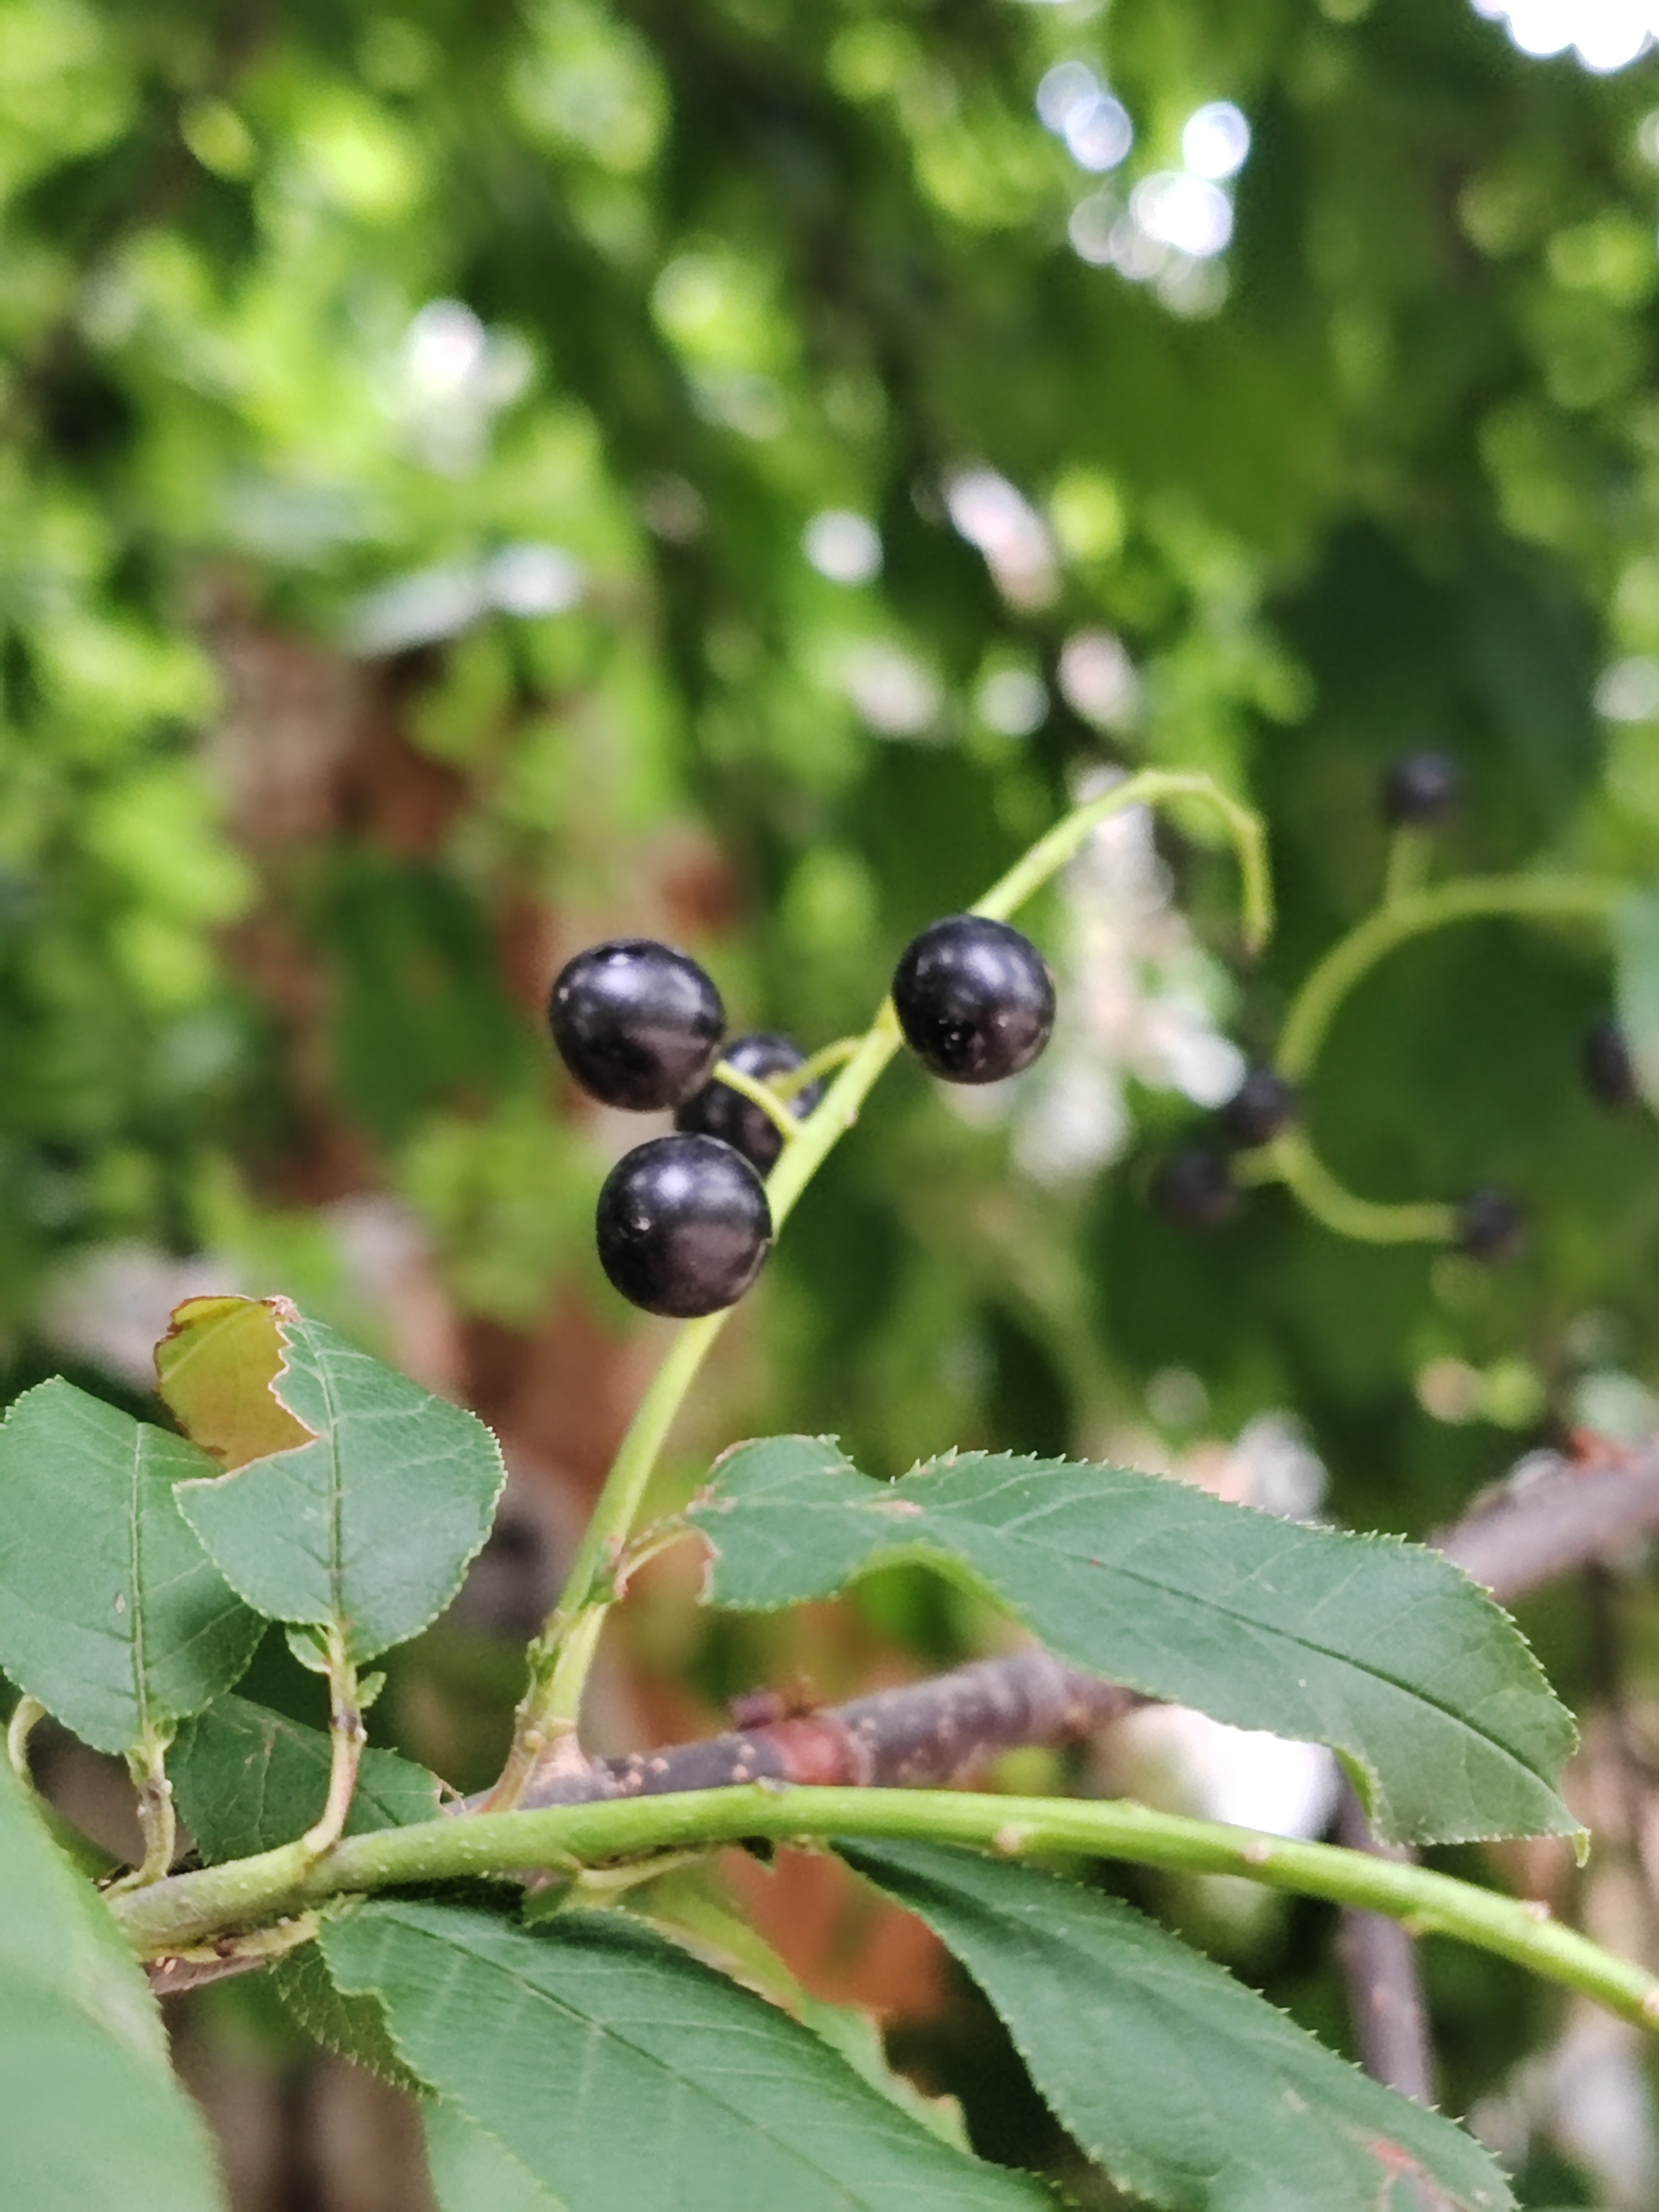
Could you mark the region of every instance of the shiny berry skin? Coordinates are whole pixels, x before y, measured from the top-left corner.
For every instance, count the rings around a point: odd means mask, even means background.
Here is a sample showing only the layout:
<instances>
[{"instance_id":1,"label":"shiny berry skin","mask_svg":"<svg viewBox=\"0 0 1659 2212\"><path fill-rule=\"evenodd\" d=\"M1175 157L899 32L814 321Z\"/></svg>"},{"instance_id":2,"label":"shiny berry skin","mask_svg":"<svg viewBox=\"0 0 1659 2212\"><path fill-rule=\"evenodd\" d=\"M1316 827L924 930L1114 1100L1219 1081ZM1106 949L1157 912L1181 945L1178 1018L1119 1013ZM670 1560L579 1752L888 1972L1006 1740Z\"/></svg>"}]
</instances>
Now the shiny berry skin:
<instances>
[{"instance_id":1,"label":"shiny berry skin","mask_svg":"<svg viewBox=\"0 0 1659 2212\"><path fill-rule=\"evenodd\" d=\"M1048 1044L1055 1013L1055 993L1051 973L1031 942L1006 922L964 914L933 922L912 941L899 959L891 987L894 1004L906 1041L932 1073L948 1082L986 1085L1017 1073L1033 1063Z\"/></svg>"},{"instance_id":2,"label":"shiny berry skin","mask_svg":"<svg viewBox=\"0 0 1659 2212\"><path fill-rule=\"evenodd\" d=\"M648 1312L681 1319L708 1315L734 1304L754 1282L770 1248L774 1229L765 1189L753 1167L733 1147L712 1136L677 1134L652 1139L631 1151L611 1170L599 1195L596 1227L599 1255L607 1277L622 1296Z\"/></svg>"},{"instance_id":3,"label":"shiny berry skin","mask_svg":"<svg viewBox=\"0 0 1659 2212\"><path fill-rule=\"evenodd\" d=\"M1581 1067L1585 1086L1595 1101L1612 1110L1623 1110L1634 1105L1640 1096L1626 1036L1615 1020L1609 1016L1596 1023L1585 1036L1581 1051Z\"/></svg>"},{"instance_id":4,"label":"shiny berry skin","mask_svg":"<svg viewBox=\"0 0 1659 2212\"><path fill-rule=\"evenodd\" d=\"M1443 822L1455 808L1462 793L1462 775L1456 763L1443 752L1425 750L1402 757L1386 770L1382 788L1382 810L1386 819L1396 824L1427 827Z\"/></svg>"},{"instance_id":5,"label":"shiny berry skin","mask_svg":"<svg viewBox=\"0 0 1659 2212\"><path fill-rule=\"evenodd\" d=\"M720 1139L742 1153L763 1176L769 1173L782 1150L783 1133L759 1106L718 1079L707 1084L678 1109L674 1126L684 1133L700 1133ZM805 1056L790 1038L771 1033L757 1032L745 1035L728 1043L720 1057L742 1073L766 1082L801 1067ZM817 1080L786 1102L797 1120L805 1120L823 1097L824 1086Z\"/></svg>"},{"instance_id":6,"label":"shiny berry skin","mask_svg":"<svg viewBox=\"0 0 1659 2212\"><path fill-rule=\"evenodd\" d=\"M1301 1097L1296 1086L1270 1068L1251 1067L1235 1095L1220 1109L1219 1119L1227 1135L1242 1146L1249 1147L1267 1144L1299 1119Z\"/></svg>"},{"instance_id":7,"label":"shiny berry skin","mask_svg":"<svg viewBox=\"0 0 1659 2212\"><path fill-rule=\"evenodd\" d=\"M719 1054L726 1024L723 1004L713 981L690 957L653 939L633 939L605 942L578 953L560 972L550 994L549 1016L554 1043L574 1078L591 1096L611 1106L644 1111L678 1105L703 1083Z\"/></svg>"},{"instance_id":8,"label":"shiny berry skin","mask_svg":"<svg viewBox=\"0 0 1659 2212\"><path fill-rule=\"evenodd\" d=\"M1507 1192L1493 1188L1483 1188L1468 1194L1458 1206L1456 1247L1466 1257L1485 1261L1504 1261L1516 1256L1523 1240L1526 1224L1523 1209Z\"/></svg>"},{"instance_id":9,"label":"shiny berry skin","mask_svg":"<svg viewBox=\"0 0 1659 2212\"><path fill-rule=\"evenodd\" d=\"M1184 1146L1171 1152L1160 1166L1152 1186L1156 1206L1173 1222L1185 1228L1206 1231L1222 1227L1236 1213L1239 1195L1224 1157L1199 1146Z\"/></svg>"}]
</instances>

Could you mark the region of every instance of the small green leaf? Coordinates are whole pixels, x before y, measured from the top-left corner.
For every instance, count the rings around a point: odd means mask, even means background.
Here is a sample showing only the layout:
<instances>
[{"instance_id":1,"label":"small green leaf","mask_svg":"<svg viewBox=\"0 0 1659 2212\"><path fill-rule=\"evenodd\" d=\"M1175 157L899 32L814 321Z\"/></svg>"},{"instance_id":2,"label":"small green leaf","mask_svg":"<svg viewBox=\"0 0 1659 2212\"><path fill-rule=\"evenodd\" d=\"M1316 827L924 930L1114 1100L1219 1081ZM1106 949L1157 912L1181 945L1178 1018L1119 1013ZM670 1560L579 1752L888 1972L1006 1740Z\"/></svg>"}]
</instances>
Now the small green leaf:
<instances>
[{"instance_id":1,"label":"small green leaf","mask_svg":"<svg viewBox=\"0 0 1659 2212\"><path fill-rule=\"evenodd\" d=\"M106 2206L129 2212L224 2212L205 2130L171 2075L158 2008L107 1911L53 1847L8 1765L0 1760L0 1884L6 1906L0 1917L0 2204L26 2212L87 2212Z\"/></svg>"},{"instance_id":2,"label":"small green leaf","mask_svg":"<svg viewBox=\"0 0 1659 2212\"><path fill-rule=\"evenodd\" d=\"M203 1708L235 1683L248 1665L264 1625L231 1591L178 1509L174 1485L212 1466L203 1452L182 1439L143 1424L58 1378L20 1397L0 1430L0 1667L95 1749L117 1754L167 1743L179 1719Z\"/></svg>"},{"instance_id":3,"label":"small green leaf","mask_svg":"<svg viewBox=\"0 0 1659 2212\"><path fill-rule=\"evenodd\" d=\"M374 1996L343 1995L336 1988L319 1946L312 1942L277 1960L268 1971L276 1994L289 2014L318 2044L411 2094L422 2094L427 2086L400 2061L387 2033L382 2008Z\"/></svg>"},{"instance_id":4,"label":"small green leaf","mask_svg":"<svg viewBox=\"0 0 1659 2212\"><path fill-rule=\"evenodd\" d=\"M229 1695L182 1728L172 1751L168 1767L179 1812L205 1861L214 1864L257 1853L295 1839L317 1819L327 1795L331 1752L328 1735L238 1697ZM438 1815L440 1784L432 1773L387 1750L365 1750L345 1832L356 1833L431 1820Z\"/></svg>"},{"instance_id":5,"label":"small green leaf","mask_svg":"<svg viewBox=\"0 0 1659 2212\"><path fill-rule=\"evenodd\" d=\"M761 1609L830 1595L874 1565L903 1557L923 1559L990 1594L1067 1661L1149 1694L1195 1706L1227 1723L1333 1746L1355 1771L1377 1829L1392 1839L1420 1844L1516 1834L1580 1832L1555 1785L1576 1731L1512 1622L1466 1575L1426 1548L1289 1522L1170 1480L1103 1466L970 1454L932 1462L890 1485L860 1475L830 1441L785 1437L744 1445L728 1457L690 1516L714 1551L708 1593L714 1604Z\"/></svg>"},{"instance_id":6,"label":"small green leaf","mask_svg":"<svg viewBox=\"0 0 1659 2212\"><path fill-rule=\"evenodd\" d=\"M1659 891L1629 893L1614 913L1613 928L1618 1016L1642 1095L1649 1105L1659 1110Z\"/></svg>"},{"instance_id":7,"label":"small green leaf","mask_svg":"<svg viewBox=\"0 0 1659 2212\"><path fill-rule=\"evenodd\" d=\"M1455 2124L1370 2080L1213 1963L1125 1904L1046 1875L936 1845L863 1842L841 1846L851 1864L931 1926L975 1978L1006 2022L1037 2087L1070 2133L1120 2185L1168 2212L1372 2212L1396 2202L1395 2183L1412 2176L1465 2212L1504 2212L1514 2201L1490 2154Z\"/></svg>"},{"instance_id":8,"label":"small green leaf","mask_svg":"<svg viewBox=\"0 0 1659 2212\"><path fill-rule=\"evenodd\" d=\"M274 1407L303 1440L266 1450L218 1476L180 1485L179 1505L228 1580L259 1611L284 1622L332 1628L357 1663L419 1632L453 1596L467 1564L484 1541L506 1472L495 1437L472 1415L428 1392L282 1301L195 1300L167 1341L163 1391L197 1441L229 1458L270 1431L265 1409ZM283 1358L274 1376L265 1377L263 1345L274 1328ZM259 1421L240 1425L236 1411L249 1391L261 1409ZM227 1309L258 1308L251 1321Z\"/></svg>"},{"instance_id":9,"label":"small green leaf","mask_svg":"<svg viewBox=\"0 0 1659 2212\"><path fill-rule=\"evenodd\" d=\"M888 2212L897 2203L915 2212L1033 2212L1053 2200L1032 2180L964 2157L897 2109L799 2024L622 1915L571 1912L533 1932L470 1909L379 1900L325 1924L320 1939L337 1987L380 1997L398 2054L554 2196L585 2212L633 2212L641 2203L672 2203L678 2212L731 2212L733 2206L787 2206L789 2212Z\"/></svg>"},{"instance_id":10,"label":"small green leaf","mask_svg":"<svg viewBox=\"0 0 1659 2212\"><path fill-rule=\"evenodd\" d=\"M493 2136L470 2119L450 2099L431 2099L422 2109L431 2181L441 2212L566 2212L566 2207Z\"/></svg>"}]
</instances>

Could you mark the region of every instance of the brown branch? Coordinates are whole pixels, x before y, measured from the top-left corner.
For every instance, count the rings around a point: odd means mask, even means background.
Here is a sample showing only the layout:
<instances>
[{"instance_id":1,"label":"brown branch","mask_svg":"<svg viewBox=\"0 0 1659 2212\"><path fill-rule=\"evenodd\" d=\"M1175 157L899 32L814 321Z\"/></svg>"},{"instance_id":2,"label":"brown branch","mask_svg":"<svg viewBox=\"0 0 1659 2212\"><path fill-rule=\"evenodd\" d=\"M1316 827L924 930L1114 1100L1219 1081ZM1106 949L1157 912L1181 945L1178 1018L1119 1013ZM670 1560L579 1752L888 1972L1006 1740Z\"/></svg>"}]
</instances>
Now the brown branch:
<instances>
[{"instance_id":1,"label":"brown branch","mask_svg":"<svg viewBox=\"0 0 1659 2212\"><path fill-rule=\"evenodd\" d=\"M1076 1742L1142 1702L1136 1693L1066 1666L1047 1652L1033 1649L1001 1658L975 1662L919 1684L877 1692L835 1707L770 1719L704 1741L616 1759L592 1760L532 1779L521 1802L526 1808L689 1791L764 1779L817 1784L908 1788L948 1783L982 1765L1002 1750Z\"/></svg>"},{"instance_id":2,"label":"brown branch","mask_svg":"<svg viewBox=\"0 0 1659 2212\"><path fill-rule=\"evenodd\" d=\"M1413 1939L1399 1922L1380 1914L1345 1907L1340 1913L1339 1953L1362 2064L1371 2076L1426 2106L1435 2102L1433 2057ZM1372 1833L1355 1790L1345 1779L1342 1786L1339 1824L1340 1840L1346 1847L1396 1860L1409 1860L1411 1852L1380 1843Z\"/></svg>"},{"instance_id":3,"label":"brown branch","mask_svg":"<svg viewBox=\"0 0 1659 2212\"><path fill-rule=\"evenodd\" d=\"M1604 1560L1659 1528L1659 1441L1635 1451L1582 1463L1553 1455L1529 1455L1510 1479L1431 1542L1507 1605L1592 1563Z\"/></svg>"}]
</instances>

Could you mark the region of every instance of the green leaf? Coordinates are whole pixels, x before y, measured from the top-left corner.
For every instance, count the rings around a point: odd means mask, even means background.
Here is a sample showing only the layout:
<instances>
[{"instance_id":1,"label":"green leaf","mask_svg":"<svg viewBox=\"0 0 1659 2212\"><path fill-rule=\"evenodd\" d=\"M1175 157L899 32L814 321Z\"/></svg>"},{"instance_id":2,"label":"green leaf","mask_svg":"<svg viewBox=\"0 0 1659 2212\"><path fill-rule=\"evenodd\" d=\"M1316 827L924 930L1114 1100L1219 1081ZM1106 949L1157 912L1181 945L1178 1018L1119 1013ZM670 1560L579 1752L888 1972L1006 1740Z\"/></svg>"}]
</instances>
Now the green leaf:
<instances>
[{"instance_id":1,"label":"green leaf","mask_svg":"<svg viewBox=\"0 0 1659 2212\"><path fill-rule=\"evenodd\" d=\"M276 1960L268 1971L273 1989L289 2014L318 2044L411 2094L423 2093L426 2085L401 2062L387 2033L382 2008L374 1996L347 1996L336 1987L319 1946L312 1942Z\"/></svg>"},{"instance_id":2,"label":"green leaf","mask_svg":"<svg viewBox=\"0 0 1659 2212\"><path fill-rule=\"evenodd\" d=\"M380 1996L398 2054L555 2196L582 2212L630 2212L641 2203L672 2203L678 2212L729 2212L732 2206L787 2205L791 2212L851 2212L860 2207L944 2212L1032 2212L1052 2200L1028 2179L964 2158L867 2086L810 2031L622 1915L574 1912L532 1931L471 1910L400 1901L372 1903L325 1925L320 1940L337 1986Z\"/></svg>"},{"instance_id":3,"label":"green leaf","mask_svg":"<svg viewBox=\"0 0 1659 2212\"><path fill-rule=\"evenodd\" d=\"M273 1402L307 1439L265 1450L219 1476L180 1486L179 1506L230 1582L259 1611L283 1621L332 1628L352 1661L362 1662L420 1632L454 1595L467 1564L484 1541L506 1472L495 1437L472 1415L428 1392L282 1301L196 1300L167 1342L162 1391L197 1440L232 1457L268 1425L237 1416L247 1392L262 1409ZM280 1341L282 1364L267 1380L260 1346L271 1328ZM252 1320L224 1309L258 1307Z\"/></svg>"},{"instance_id":4,"label":"green leaf","mask_svg":"<svg viewBox=\"0 0 1659 2212\"><path fill-rule=\"evenodd\" d=\"M1037 2087L1077 2142L1123 2187L1169 2212L1371 2212L1396 2203L1395 2181L1415 2176L1466 2212L1498 2212L1514 2201L1491 2156L1460 2128L1367 2078L1211 1961L1127 1905L1042 1873L936 1845L862 1843L841 1846L852 1865L927 1923L967 1968L1006 2022Z\"/></svg>"},{"instance_id":5,"label":"green leaf","mask_svg":"<svg viewBox=\"0 0 1659 2212\"><path fill-rule=\"evenodd\" d=\"M830 1595L871 1567L901 1558L921 1559L991 1594L1066 1660L1141 1691L1199 1708L1225 1722L1334 1747L1355 1772L1378 1831L1393 1839L1423 1844L1509 1834L1580 1832L1554 1785L1576 1733L1518 1632L1486 1594L1437 1553L1395 1540L1357 1536L1284 1521L1172 1480L1103 1466L973 1454L933 1462L891 1485L859 1474L831 1441L784 1437L744 1445L731 1455L690 1516L714 1550L708 1594L714 1604L761 1609Z\"/></svg>"},{"instance_id":6,"label":"green leaf","mask_svg":"<svg viewBox=\"0 0 1659 2212\"><path fill-rule=\"evenodd\" d=\"M171 2075L158 2008L107 1911L53 1847L9 1767L0 1761L0 1880L6 1906L0 1917L0 2203L26 2212L85 2212L105 2205L129 2212L224 2212L205 2130Z\"/></svg>"},{"instance_id":7,"label":"green leaf","mask_svg":"<svg viewBox=\"0 0 1659 2212\"><path fill-rule=\"evenodd\" d=\"M145 1425L58 1378L20 1397L0 1430L0 1667L95 1749L118 1753L166 1744L179 1719L203 1708L235 1683L249 1663L264 1625L231 1591L177 1508L174 1484L211 1466L204 1453L185 1440Z\"/></svg>"},{"instance_id":8,"label":"green leaf","mask_svg":"<svg viewBox=\"0 0 1659 2212\"><path fill-rule=\"evenodd\" d=\"M242 1698L229 1695L180 1729L168 1767L179 1809L204 1858L211 1864L250 1856L295 1838L317 1819L327 1795L331 1749L328 1735ZM389 1751L368 1748L362 1755L358 1785L345 1826L348 1834L416 1823L437 1817L440 1784L432 1773Z\"/></svg>"},{"instance_id":9,"label":"green leaf","mask_svg":"<svg viewBox=\"0 0 1659 2212\"><path fill-rule=\"evenodd\" d=\"M1614 912L1613 931L1618 1016L1642 1095L1650 1107L1659 1109L1659 892L1643 891L1628 894Z\"/></svg>"},{"instance_id":10,"label":"green leaf","mask_svg":"<svg viewBox=\"0 0 1659 2212\"><path fill-rule=\"evenodd\" d=\"M467 2118L449 2099L433 2099L423 2107L423 2118L433 2188L441 2212L566 2212L566 2207L491 2135Z\"/></svg>"}]
</instances>

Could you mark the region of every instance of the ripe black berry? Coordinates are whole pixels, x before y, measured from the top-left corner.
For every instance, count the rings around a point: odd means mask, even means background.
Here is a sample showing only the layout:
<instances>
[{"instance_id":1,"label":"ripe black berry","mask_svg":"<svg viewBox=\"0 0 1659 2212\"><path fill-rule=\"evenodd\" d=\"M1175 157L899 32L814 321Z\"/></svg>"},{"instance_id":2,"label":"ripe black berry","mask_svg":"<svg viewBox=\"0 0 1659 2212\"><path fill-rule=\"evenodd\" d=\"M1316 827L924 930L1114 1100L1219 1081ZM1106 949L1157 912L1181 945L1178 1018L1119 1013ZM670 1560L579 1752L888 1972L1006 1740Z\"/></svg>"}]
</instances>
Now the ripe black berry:
<instances>
[{"instance_id":1,"label":"ripe black berry","mask_svg":"<svg viewBox=\"0 0 1659 2212\"><path fill-rule=\"evenodd\" d=\"M549 1012L554 1043L571 1073L586 1091L605 1103L636 1111L678 1105L705 1080L719 1052L725 1029L725 1010L714 983L690 957L653 939L632 939L605 942L577 954L562 970L552 988Z\"/></svg>"},{"instance_id":2,"label":"ripe black berry","mask_svg":"<svg viewBox=\"0 0 1659 2212\"><path fill-rule=\"evenodd\" d=\"M653 1139L630 1152L613 1168L601 1189L597 1209L597 1249L606 1275L624 1297L649 1312L679 1318L701 1316L734 1304L754 1281L771 1245L773 1230L765 1189L754 1169L733 1147L712 1136L677 1134Z\"/></svg>"},{"instance_id":3,"label":"ripe black berry","mask_svg":"<svg viewBox=\"0 0 1659 2212\"><path fill-rule=\"evenodd\" d=\"M1595 1099L1610 1109L1626 1109L1636 1103L1639 1095L1633 1066L1625 1034L1614 1019L1609 1016L1597 1022L1584 1037L1581 1054L1581 1066L1585 1086Z\"/></svg>"},{"instance_id":4,"label":"ripe black berry","mask_svg":"<svg viewBox=\"0 0 1659 2212\"><path fill-rule=\"evenodd\" d=\"M1486 1187L1468 1194L1458 1207L1456 1246L1464 1255L1479 1261L1502 1261L1514 1257L1520 1249L1525 1231L1525 1215L1520 1205L1506 1191Z\"/></svg>"},{"instance_id":5,"label":"ripe black berry","mask_svg":"<svg viewBox=\"0 0 1659 2212\"><path fill-rule=\"evenodd\" d=\"M1445 754L1430 750L1402 757L1386 770L1382 787L1382 807L1385 818L1396 824L1430 826L1443 822L1455 808L1462 793L1462 776L1456 763Z\"/></svg>"},{"instance_id":6,"label":"ripe black berry","mask_svg":"<svg viewBox=\"0 0 1659 2212\"><path fill-rule=\"evenodd\" d=\"M704 1085L677 1109L674 1126L682 1132L717 1137L734 1147L763 1176L769 1172L782 1149L783 1133L759 1106L717 1079ZM804 1065L805 1055L788 1037L759 1031L741 1036L727 1045L721 1057L742 1073L765 1081L790 1073ZM796 1118L804 1120L821 1101L823 1083L814 1081L787 1102Z\"/></svg>"},{"instance_id":7,"label":"ripe black berry","mask_svg":"<svg viewBox=\"0 0 1659 2212\"><path fill-rule=\"evenodd\" d=\"M1271 1068L1255 1066L1249 1071L1236 1094L1221 1108L1219 1119L1227 1134L1237 1143L1246 1147L1267 1144L1296 1122L1299 1115L1300 1100L1297 1087Z\"/></svg>"},{"instance_id":8,"label":"ripe black berry","mask_svg":"<svg viewBox=\"0 0 1659 2212\"><path fill-rule=\"evenodd\" d=\"M1224 1224L1237 1211L1238 1194L1225 1158L1200 1146L1184 1146L1170 1153L1159 1168L1152 1188L1156 1204L1169 1218L1184 1228L1211 1231Z\"/></svg>"},{"instance_id":9,"label":"ripe black berry","mask_svg":"<svg viewBox=\"0 0 1659 2212\"><path fill-rule=\"evenodd\" d=\"M895 970L891 995L908 1044L932 1073L947 1081L979 1085L1019 1073L1041 1055L1052 1030L1056 1005L1053 978L1034 945L1009 925L981 916L963 914L934 921L908 945Z\"/></svg>"}]
</instances>

